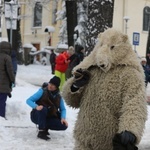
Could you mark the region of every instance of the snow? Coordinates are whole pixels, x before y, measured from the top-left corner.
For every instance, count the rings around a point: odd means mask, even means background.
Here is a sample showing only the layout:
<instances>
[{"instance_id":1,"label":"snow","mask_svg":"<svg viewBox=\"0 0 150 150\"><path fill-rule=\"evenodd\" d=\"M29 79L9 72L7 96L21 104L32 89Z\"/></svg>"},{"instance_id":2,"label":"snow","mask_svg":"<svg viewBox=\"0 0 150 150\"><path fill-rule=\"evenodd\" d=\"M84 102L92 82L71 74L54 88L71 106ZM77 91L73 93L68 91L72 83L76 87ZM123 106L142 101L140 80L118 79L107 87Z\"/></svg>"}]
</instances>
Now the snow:
<instances>
[{"instance_id":1,"label":"snow","mask_svg":"<svg viewBox=\"0 0 150 150\"><path fill-rule=\"evenodd\" d=\"M23 45L23 47L30 48L34 47L33 46L32 44L28 43L27 43Z\"/></svg>"},{"instance_id":2,"label":"snow","mask_svg":"<svg viewBox=\"0 0 150 150\"><path fill-rule=\"evenodd\" d=\"M5 37L0 37L0 43L1 41L8 41L8 38ZM1 29L0 29L1 30ZM1 32L1 31L0 31Z\"/></svg>"},{"instance_id":3,"label":"snow","mask_svg":"<svg viewBox=\"0 0 150 150\"><path fill-rule=\"evenodd\" d=\"M37 50L36 46L35 48L31 43L27 43L23 45L23 48L26 48L31 49L31 52L36 52Z\"/></svg>"},{"instance_id":4,"label":"snow","mask_svg":"<svg viewBox=\"0 0 150 150\"><path fill-rule=\"evenodd\" d=\"M50 50L55 49L55 47L49 46L45 46L44 49Z\"/></svg>"},{"instance_id":5,"label":"snow","mask_svg":"<svg viewBox=\"0 0 150 150\"><path fill-rule=\"evenodd\" d=\"M57 46L58 49L68 49L68 45L63 43L59 43Z\"/></svg>"},{"instance_id":6,"label":"snow","mask_svg":"<svg viewBox=\"0 0 150 150\"><path fill-rule=\"evenodd\" d=\"M36 92L44 81L48 82L53 75L51 73L51 67L49 66L35 65L36 64L32 65L27 65L29 66L20 65L19 64L18 69L16 81L16 87L13 88L12 97L7 99L7 107L6 116L7 120L4 119L0 117L0 150L40 150L44 149L49 150L69 150L73 149L74 141L72 134L74 124L78 110L74 110L66 106L67 110L67 120L69 124L68 130L64 131L50 131L51 140L47 141L41 140L36 137L37 135L37 129L35 125L30 120L30 113L31 109L26 103L26 99Z\"/></svg>"},{"instance_id":7,"label":"snow","mask_svg":"<svg viewBox=\"0 0 150 150\"><path fill-rule=\"evenodd\" d=\"M49 65L45 66L36 64L26 66L22 65L18 65L18 69L16 81L16 87L13 88L12 94L12 98L7 98L7 109L6 114L7 120L0 117L0 150L43 150L73 150L74 145L73 132L74 126L78 111L78 109L72 109L66 105L67 111L67 119L69 126L66 131L50 131L50 135L51 139L50 141L45 141L37 138L37 129L35 125L31 122L30 117L30 113L31 109L26 103L26 99L36 92L39 88L43 82L49 81L49 79L54 76L51 73L51 68ZM139 150L150 150L150 106L148 106L148 113L149 113L143 138L139 146ZM148 85L147 93L150 93L150 85Z\"/></svg>"},{"instance_id":8,"label":"snow","mask_svg":"<svg viewBox=\"0 0 150 150\"><path fill-rule=\"evenodd\" d=\"M46 26L45 28L45 32L54 32L55 30L56 29L52 26Z\"/></svg>"},{"instance_id":9,"label":"snow","mask_svg":"<svg viewBox=\"0 0 150 150\"><path fill-rule=\"evenodd\" d=\"M32 55L36 55L42 53L46 53L51 54L50 50L46 49L41 49L43 50L36 51L32 51L28 54Z\"/></svg>"}]
</instances>

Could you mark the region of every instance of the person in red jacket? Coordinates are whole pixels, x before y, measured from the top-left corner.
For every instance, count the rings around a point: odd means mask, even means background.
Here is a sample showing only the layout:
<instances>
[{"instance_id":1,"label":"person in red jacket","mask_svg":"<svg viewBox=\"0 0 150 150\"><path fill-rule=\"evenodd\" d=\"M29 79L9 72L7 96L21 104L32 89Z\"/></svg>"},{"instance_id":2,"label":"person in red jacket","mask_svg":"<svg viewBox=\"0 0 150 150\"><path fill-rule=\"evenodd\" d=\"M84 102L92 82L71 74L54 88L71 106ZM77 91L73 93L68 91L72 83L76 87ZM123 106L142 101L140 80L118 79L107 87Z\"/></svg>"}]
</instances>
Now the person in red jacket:
<instances>
[{"instance_id":1,"label":"person in red jacket","mask_svg":"<svg viewBox=\"0 0 150 150\"><path fill-rule=\"evenodd\" d=\"M69 54L66 52L68 51L64 51L60 53L56 58L55 73L55 75L61 79L61 82L59 88L61 90L63 85L66 80L65 73L68 67L69 62L70 62L69 58Z\"/></svg>"}]
</instances>

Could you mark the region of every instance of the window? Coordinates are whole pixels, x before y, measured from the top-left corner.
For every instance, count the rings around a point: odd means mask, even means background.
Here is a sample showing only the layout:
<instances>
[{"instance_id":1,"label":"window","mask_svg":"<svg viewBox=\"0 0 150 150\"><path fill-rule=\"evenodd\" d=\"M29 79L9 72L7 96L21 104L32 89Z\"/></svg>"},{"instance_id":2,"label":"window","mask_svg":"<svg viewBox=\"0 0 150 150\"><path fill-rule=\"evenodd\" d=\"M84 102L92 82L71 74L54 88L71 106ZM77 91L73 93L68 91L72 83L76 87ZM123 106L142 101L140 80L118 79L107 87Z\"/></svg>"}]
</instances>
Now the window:
<instances>
[{"instance_id":1,"label":"window","mask_svg":"<svg viewBox=\"0 0 150 150\"><path fill-rule=\"evenodd\" d=\"M42 25L42 6L40 2L36 2L34 10L34 16L33 23L33 27L41 27Z\"/></svg>"},{"instance_id":2,"label":"window","mask_svg":"<svg viewBox=\"0 0 150 150\"><path fill-rule=\"evenodd\" d=\"M57 16L56 16L58 4L58 1L53 1L52 14L52 24L56 24L56 20Z\"/></svg>"},{"instance_id":3,"label":"window","mask_svg":"<svg viewBox=\"0 0 150 150\"><path fill-rule=\"evenodd\" d=\"M143 11L143 31L148 31L148 29L150 25L150 7L146 6Z\"/></svg>"}]
</instances>

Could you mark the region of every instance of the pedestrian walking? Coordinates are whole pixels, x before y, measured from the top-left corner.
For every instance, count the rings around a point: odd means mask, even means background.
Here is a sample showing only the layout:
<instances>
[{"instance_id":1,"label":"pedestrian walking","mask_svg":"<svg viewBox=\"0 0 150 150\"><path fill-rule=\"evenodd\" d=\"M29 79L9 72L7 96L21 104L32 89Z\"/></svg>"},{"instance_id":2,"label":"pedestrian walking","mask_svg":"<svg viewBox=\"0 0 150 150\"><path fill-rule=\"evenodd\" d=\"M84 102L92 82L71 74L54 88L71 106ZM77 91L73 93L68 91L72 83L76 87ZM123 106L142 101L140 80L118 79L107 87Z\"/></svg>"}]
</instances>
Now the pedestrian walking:
<instances>
[{"instance_id":1,"label":"pedestrian walking","mask_svg":"<svg viewBox=\"0 0 150 150\"><path fill-rule=\"evenodd\" d=\"M12 62L14 75L15 76L15 80L16 80L17 70L17 58L16 51L14 50L12 50L11 55ZM16 85L16 82L13 84Z\"/></svg>"},{"instance_id":2,"label":"pedestrian walking","mask_svg":"<svg viewBox=\"0 0 150 150\"><path fill-rule=\"evenodd\" d=\"M55 63L56 59L56 53L55 55L53 48L51 51L50 57L50 61L49 59L51 66L51 70L52 72L50 73L54 74L55 70L55 66L56 62Z\"/></svg>"},{"instance_id":3,"label":"pedestrian walking","mask_svg":"<svg viewBox=\"0 0 150 150\"><path fill-rule=\"evenodd\" d=\"M11 44L9 42L3 41L1 42L0 43L0 116L5 118L6 116L5 117L6 109L6 104L7 96L11 97L12 86L14 85L15 80L13 68L12 64L11 55Z\"/></svg>"}]
</instances>

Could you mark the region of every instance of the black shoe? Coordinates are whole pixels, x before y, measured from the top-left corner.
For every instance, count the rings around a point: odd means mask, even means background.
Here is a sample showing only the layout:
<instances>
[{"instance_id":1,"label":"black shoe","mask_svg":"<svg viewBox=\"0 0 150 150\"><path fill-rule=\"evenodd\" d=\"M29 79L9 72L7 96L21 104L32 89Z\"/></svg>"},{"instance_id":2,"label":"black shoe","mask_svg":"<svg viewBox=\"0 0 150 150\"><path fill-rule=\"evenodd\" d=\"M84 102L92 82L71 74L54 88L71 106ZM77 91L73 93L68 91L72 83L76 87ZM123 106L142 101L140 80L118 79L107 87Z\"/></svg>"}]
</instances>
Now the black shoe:
<instances>
[{"instance_id":1,"label":"black shoe","mask_svg":"<svg viewBox=\"0 0 150 150\"><path fill-rule=\"evenodd\" d=\"M38 135L36 136L39 138L45 140L49 140L51 138L47 136L47 133L44 129L43 131L39 131Z\"/></svg>"},{"instance_id":2,"label":"black shoe","mask_svg":"<svg viewBox=\"0 0 150 150\"><path fill-rule=\"evenodd\" d=\"M50 132L49 134L48 129L45 130L46 134L46 135L50 135Z\"/></svg>"}]
</instances>

